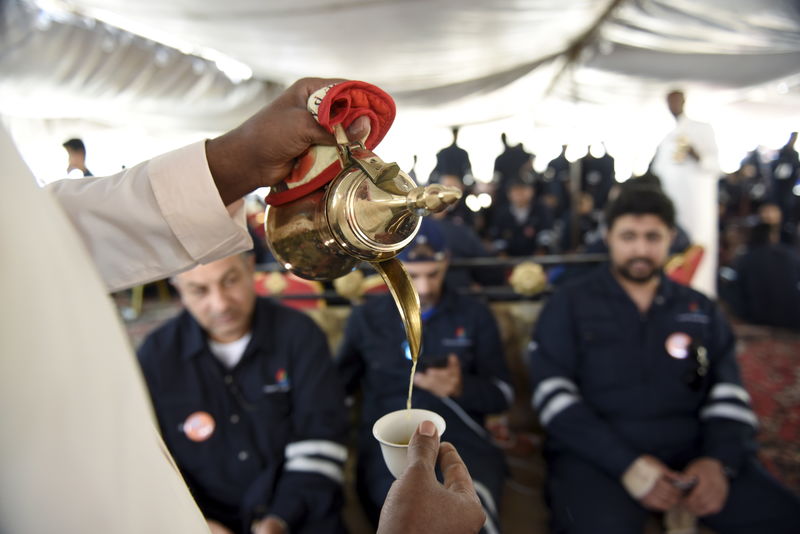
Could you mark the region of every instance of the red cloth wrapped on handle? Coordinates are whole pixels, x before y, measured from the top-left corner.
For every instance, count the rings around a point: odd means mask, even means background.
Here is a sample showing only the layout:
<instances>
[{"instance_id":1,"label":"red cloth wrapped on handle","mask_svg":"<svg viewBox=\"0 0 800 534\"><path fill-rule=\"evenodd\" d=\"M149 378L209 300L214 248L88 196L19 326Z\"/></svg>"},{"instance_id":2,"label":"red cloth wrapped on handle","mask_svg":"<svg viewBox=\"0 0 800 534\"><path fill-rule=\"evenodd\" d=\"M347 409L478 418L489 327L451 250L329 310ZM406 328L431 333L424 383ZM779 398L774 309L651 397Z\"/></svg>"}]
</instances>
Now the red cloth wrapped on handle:
<instances>
[{"instance_id":1,"label":"red cloth wrapped on handle","mask_svg":"<svg viewBox=\"0 0 800 534\"><path fill-rule=\"evenodd\" d=\"M363 142L367 149L373 150L387 133L395 117L395 105L393 99L385 92L376 86L360 81L349 81L328 86L319 90L310 96L308 102L308 110L322 126L333 134L335 125L341 124L346 130L360 116L367 116L371 124L370 133ZM342 170L336 147L316 145L310 148L297 162L290 175L279 184L273 187L266 199L268 205L281 205L302 197L326 185Z\"/></svg>"}]
</instances>

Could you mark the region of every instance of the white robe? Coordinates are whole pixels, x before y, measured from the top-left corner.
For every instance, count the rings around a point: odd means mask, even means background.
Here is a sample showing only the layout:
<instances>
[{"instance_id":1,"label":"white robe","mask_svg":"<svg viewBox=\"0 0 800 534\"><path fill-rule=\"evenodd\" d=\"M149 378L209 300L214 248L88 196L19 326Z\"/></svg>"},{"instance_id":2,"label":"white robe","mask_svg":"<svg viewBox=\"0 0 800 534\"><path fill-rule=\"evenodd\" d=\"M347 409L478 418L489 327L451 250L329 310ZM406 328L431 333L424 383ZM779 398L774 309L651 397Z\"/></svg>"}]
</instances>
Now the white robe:
<instances>
[{"instance_id":1,"label":"white robe","mask_svg":"<svg viewBox=\"0 0 800 534\"><path fill-rule=\"evenodd\" d=\"M662 181L664 191L673 200L677 213L677 221L690 236L692 243L704 246L704 256L692 280L691 286L713 298L716 294L716 284L718 241L718 186L719 172L718 152L713 130L710 125L688 119L684 114L678 118L676 126L659 145L652 168ZM698 161L684 153L687 144L692 146L700 157Z\"/></svg>"},{"instance_id":2,"label":"white robe","mask_svg":"<svg viewBox=\"0 0 800 534\"><path fill-rule=\"evenodd\" d=\"M138 284L247 249L251 245L241 209L232 218L216 192L201 142L104 179L69 180L40 190L4 129L0 126L0 251L0 292L3 308L0 324L0 533L208 533L207 525L161 441L139 367L107 290Z\"/></svg>"}]
</instances>

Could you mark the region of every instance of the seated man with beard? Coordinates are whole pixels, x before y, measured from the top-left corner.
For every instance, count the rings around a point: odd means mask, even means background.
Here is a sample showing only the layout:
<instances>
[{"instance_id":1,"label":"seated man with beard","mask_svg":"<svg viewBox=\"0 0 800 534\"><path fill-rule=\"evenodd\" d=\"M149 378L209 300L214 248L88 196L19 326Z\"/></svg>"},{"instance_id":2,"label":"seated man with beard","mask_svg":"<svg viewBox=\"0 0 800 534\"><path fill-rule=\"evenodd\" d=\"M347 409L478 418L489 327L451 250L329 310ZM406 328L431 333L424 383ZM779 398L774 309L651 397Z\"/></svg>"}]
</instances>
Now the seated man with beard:
<instances>
[{"instance_id":1,"label":"seated man with beard","mask_svg":"<svg viewBox=\"0 0 800 534\"><path fill-rule=\"evenodd\" d=\"M670 281L662 272L675 231L675 208L661 191L647 186L627 188L608 208L606 221L610 261L574 283L568 284L550 298L539 319L530 348L530 364L534 406L546 431L547 493L554 533L641 533L650 511L662 513L670 532L694 532L695 520L723 533L800 533L800 500L771 477L756 461L754 439L757 420L740 379L735 354L735 339L719 308L701 293Z\"/></svg>"}]
</instances>

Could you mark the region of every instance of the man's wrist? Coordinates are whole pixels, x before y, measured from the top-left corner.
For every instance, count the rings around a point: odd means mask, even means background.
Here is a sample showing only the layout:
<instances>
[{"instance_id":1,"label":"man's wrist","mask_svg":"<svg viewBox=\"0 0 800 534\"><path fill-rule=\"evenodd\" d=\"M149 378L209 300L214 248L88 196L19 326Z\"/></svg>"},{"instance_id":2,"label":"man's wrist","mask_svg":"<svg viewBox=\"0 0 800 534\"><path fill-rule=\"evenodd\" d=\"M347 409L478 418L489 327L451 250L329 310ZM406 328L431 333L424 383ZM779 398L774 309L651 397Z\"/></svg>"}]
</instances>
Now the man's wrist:
<instances>
[{"instance_id":1,"label":"man's wrist","mask_svg":"<svg viewBox=\"0 0 800 534\"><path fill-rule=\"evenodd\" d=\"M241 198L256 188L256 184L247 184L248 173L241 170L247 168L247 164L237 153L237 144L232 142L229 133L213 139L206 140L205 147L206 157L213 179L221 198L226 206Z\"/></svg>"},{"instance_id":2,"label":"man's wrist","mask_svg":"<svg viewBox=\"0 0 800 534\"><path fill-rule=\"evenodd\" d=\"M732 473L732 469L728 467L720 460L716 458L712 457L704 457L705 460L709 462L713 465L715 469L718 469L720 474L722 474L725 478L729 478L730 474L728 473Z\"/></svg>"},{"instance_id":3,"label":"man's wrist","mask_svg":"<svg viewBox=\"0 0 800 534\"><path fill-rule=\"evenodd\" d=\"M711 461L718 466L724 476L729 479L734 478L739 471L728 462L723 459L716 456L706 455L698 459L703 459Z\"/></svg>"},{"instance_id":4,"label":"man's wrist","mask_svg":"<svg viewBox=\"0 0 800 534\"><path fill-rule=\"evenodd\" d=\"M262 523L270 522L273 523L273 526L278 526L284 534L289 534L289 527L285 520L280 517L276 515L271 514L253 522L251 526L251 532L254 534L259 534L259 528ZM273 532L271 529L266 532Z\"/></svg>"},{"instance_id":5,"label":"man's wrist","mask_svg":"<svg viewBox=\"0 0 800 534\"><path fill-rule=\"evenodd\" d=\"M640 500L650 492L657 482L661 475L661 470L653 463L647 460L646 456L639 456L623 474L621 480L622 484L631 496L636 500Z\"/></svg>"}]
</instances>

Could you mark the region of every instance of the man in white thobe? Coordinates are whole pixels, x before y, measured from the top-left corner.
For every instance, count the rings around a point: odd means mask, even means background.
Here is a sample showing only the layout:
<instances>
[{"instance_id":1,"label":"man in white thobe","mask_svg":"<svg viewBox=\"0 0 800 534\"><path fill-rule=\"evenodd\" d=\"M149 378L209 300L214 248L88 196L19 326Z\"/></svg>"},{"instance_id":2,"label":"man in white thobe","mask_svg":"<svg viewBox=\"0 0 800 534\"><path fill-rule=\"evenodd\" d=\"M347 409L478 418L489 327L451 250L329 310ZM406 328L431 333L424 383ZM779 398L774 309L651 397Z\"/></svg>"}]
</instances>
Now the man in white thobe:
<instances>
[{"instance_id":1,"label":"man in white thobe","mask_svg":"<svg viewBox=\"0 0 800 534\"><path fill-rule=\"evenodd\" d=\"M719 172L718 152L713 130L710 125L689 119L684 113L685 96L681 91L672 91L667 96L667 104L676 121L676 126L664 139L659 146L651 169L661 178L663 190L673 201L676 207L678 224L687 231L693 243L701 245L704 249L703 258L691 282L692 287L711 297L716 296L716 283L718 240L718 184Z\"/></svg>"}]
</instances>

